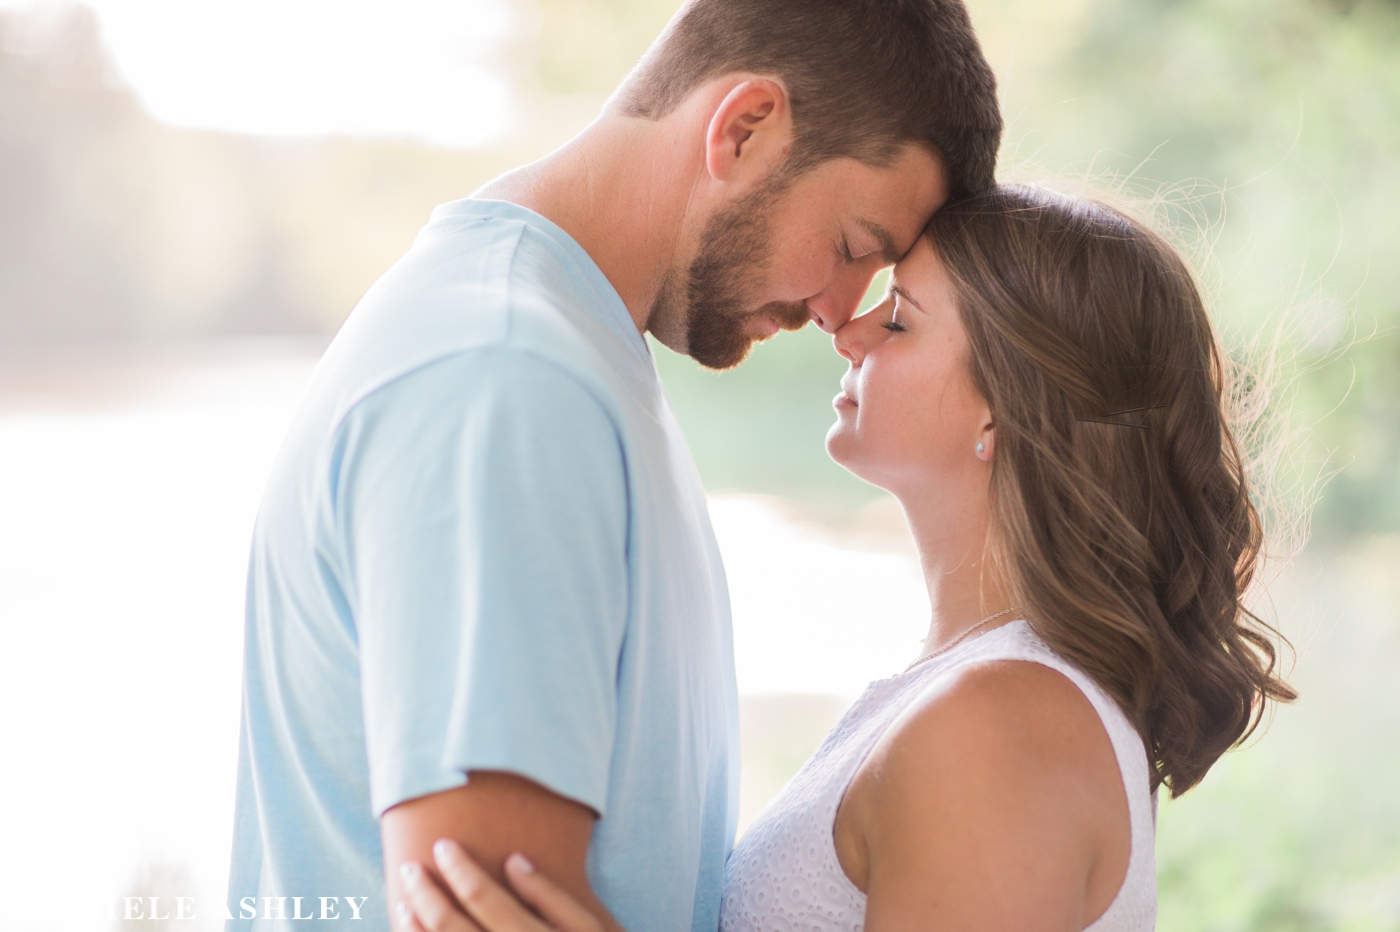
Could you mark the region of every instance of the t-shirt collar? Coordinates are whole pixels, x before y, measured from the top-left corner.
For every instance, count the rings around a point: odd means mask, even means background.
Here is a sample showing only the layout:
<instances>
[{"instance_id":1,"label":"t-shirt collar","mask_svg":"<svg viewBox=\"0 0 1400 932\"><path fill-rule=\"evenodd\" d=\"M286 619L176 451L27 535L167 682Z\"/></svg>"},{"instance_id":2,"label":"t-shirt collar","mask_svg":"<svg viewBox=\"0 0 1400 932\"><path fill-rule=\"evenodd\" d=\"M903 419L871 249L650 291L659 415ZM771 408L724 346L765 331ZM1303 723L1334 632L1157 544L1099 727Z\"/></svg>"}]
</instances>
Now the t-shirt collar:
<instances>
[{"instance_id":1,"label":"t-shirt collar","mask_svg":"<svg viewBox=\"0 0 1400 932\"><path fill-rule=\"evenodd\" d=\"M621 297L590 255L565 231L547 218L528 208L506 201L486 199L467 198L437 206L432 213L432 221L454 217L482 217L523 222L552 241L574 266L596 296L599 308L605 312L605 323L650 364L652 357L646 342Z\"/></svg>"}]
</instances>

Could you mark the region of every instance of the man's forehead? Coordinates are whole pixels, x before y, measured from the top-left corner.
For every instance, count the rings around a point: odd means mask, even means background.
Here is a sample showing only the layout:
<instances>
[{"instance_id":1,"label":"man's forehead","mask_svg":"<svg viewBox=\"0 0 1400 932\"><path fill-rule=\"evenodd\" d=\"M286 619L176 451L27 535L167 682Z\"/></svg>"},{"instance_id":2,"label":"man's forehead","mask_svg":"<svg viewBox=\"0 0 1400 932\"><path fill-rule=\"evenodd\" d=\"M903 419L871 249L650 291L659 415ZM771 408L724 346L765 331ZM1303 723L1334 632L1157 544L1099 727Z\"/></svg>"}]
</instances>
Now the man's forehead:
<instances>
[{"instance_id":1,"label":"man's forehead","mask_svg":"<svg viewBox=\"0 0 1400 932\"><path fill-rule=\"evenodd\" d=\"M897 263L905 251L890 232L880 224L867 218L858 218L857 223L873 236L879 244L882 258L890 264Z\"/></svg>"},{"instance_id":2,"label":"man's forehead","mask_svg":"<svg viewBox=\"0 0 1400 932\"><path fill-rule=\"evenodd\" d=\"M885 257L892 262L897 261L913 244L934 211L943 204L947 196L947 180L941 161L922 147L910 146L891 165L880 167L862 166L879 179L874 186L855 196L848 204L856 216L858 224L876 238Z\"/></svg>"}]
</instances>

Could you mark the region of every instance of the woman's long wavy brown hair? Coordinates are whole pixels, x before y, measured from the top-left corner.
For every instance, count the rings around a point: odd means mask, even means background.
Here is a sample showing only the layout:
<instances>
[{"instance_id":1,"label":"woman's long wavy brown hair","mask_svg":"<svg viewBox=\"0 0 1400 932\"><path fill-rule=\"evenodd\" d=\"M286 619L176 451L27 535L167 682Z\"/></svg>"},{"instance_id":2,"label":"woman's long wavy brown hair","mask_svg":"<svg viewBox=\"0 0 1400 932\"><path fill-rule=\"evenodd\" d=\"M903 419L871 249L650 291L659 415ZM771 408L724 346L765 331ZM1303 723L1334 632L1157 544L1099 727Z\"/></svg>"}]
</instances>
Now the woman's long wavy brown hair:
<instances>
[{"instance_id":1,"label":"woman's long wavy brown hair","mask_svg":"<svg viewBox=\"0 0 1400 932\"><path fill-rule=\"evenodd\" d=\"M1263 531L1228 417L1228 368L1192 274L1177 252L1151 229L1102 204L1028 186L1003 186L946 207L933 218L927 234L954 281L970 346L970 375L991 409L996 431L990 554L1031 624L1048 644L1095 679L1133 719L1155 764L1154 784L1166 782L1174 798L1197 784L1218 758L1254 731L1270 701L1291 701L1297 694L1276 673L1276 631L1252 614L1242 602L1262 559Z\"/></svg>"}]
</instances>

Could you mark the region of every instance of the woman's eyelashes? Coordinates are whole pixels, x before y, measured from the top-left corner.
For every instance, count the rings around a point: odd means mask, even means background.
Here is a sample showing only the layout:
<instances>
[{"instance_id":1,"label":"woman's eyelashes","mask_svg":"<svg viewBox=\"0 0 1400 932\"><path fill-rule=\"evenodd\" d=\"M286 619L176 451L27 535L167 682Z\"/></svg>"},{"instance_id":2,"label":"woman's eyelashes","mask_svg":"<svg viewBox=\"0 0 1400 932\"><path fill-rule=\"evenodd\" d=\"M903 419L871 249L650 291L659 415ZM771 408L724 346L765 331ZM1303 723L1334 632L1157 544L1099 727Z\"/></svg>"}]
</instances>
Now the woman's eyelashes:
<instances>
[{"instance_id":1,"label":"woman's eyelashes","mask_svg":"<svg viewBox=\"0 0 1400 932\"><path fill-rule=\"evenodd\" d=\"M881 326L888 331L893 332L904 332L908 329L900 322L896 316L892 313L890 320L881 323Z\"/></svg>"}]
</instances>

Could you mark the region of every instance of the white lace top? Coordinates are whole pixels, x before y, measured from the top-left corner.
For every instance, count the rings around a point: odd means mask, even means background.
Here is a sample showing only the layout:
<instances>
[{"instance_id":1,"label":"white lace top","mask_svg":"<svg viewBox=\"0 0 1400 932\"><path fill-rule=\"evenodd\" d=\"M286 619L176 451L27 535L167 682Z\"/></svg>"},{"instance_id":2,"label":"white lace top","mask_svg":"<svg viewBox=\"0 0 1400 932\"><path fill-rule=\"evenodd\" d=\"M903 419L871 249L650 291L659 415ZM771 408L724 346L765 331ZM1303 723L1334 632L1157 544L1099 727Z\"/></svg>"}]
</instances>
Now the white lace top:
<instances>
[{"instance_id":1,"label":"white lace top","mask_svg":"<svg viewBox=\"0 0 1400 932\"><path fill-rule=\"evenodd\" d=\"M1142 740L1115 702L1088 677L1045 645L1026 622L1015 620L899 675L872 683L834 727L813 756L758 817L740 841L727 861L720 929L729 932L863 932L866 896L848 880L838 861L833 839L836 812L850 781L889 725L939 676L967 664L1003 659L1033 661L1057 670L1078 686L1098 713L1111 740L1124 782L1131 820L1131 854L1124 882L1108 909L1085 932L1150 932L1155 926L1155 795L1150 792L1149 766Z\"/></svg>"}]
</instances>

